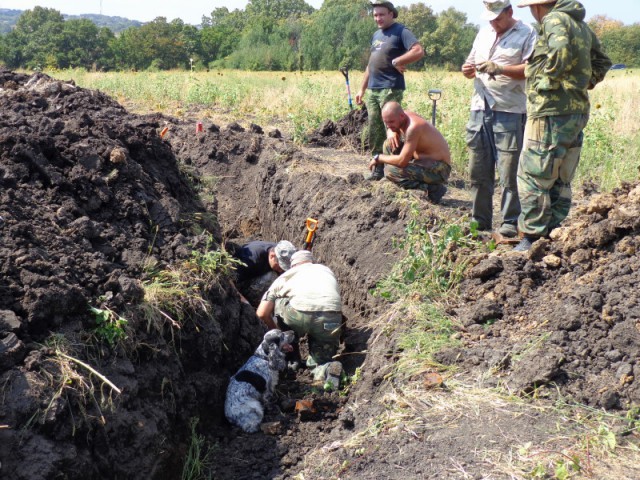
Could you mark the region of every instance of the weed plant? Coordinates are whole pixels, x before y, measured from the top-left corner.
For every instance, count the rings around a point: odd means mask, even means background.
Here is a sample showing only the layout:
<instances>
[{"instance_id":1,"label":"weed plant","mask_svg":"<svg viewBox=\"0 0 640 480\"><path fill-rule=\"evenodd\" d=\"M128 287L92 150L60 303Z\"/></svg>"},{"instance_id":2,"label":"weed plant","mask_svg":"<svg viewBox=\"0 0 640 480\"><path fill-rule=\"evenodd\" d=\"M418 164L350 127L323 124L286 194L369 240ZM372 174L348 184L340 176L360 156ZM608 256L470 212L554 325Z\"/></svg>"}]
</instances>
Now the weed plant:
<instances>
[{"instance_id":1,"label":"weed plant","mask_svg":"<svg viewBox=\"0 0 640 480\"><path fill-rule=\"evenodd\" d=\"M93 315L95 326L93 332L97 339L107 343L112 347L122 340L126 339L127 336L125 331L128 321L107 307L102 308L98 308L90 306L90 311Z\"/></svg>"}]
</instances>

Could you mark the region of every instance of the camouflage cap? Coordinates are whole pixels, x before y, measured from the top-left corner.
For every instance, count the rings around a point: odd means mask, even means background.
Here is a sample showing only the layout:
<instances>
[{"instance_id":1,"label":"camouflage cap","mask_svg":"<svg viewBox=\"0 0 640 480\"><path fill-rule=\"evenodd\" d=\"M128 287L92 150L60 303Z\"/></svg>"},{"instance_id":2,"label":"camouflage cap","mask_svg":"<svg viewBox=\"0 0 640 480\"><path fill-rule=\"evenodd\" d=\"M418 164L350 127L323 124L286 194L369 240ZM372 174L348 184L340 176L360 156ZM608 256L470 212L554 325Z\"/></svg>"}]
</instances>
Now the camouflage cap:
<instances>
[{"instance_id":1,"label":"camouflage cap","mask_svg":"<svg viewBox=\"0 0 640 480\"><path fill-rule=\"evenodd\" d=\"M524 7L534 5L540 5L545 4L556 3L557 0L527 0L520 2L517 6L521 8Z\"/></svg>"},{"instance_id":2,"label":"camouflage cap","mask_svg":"<svg viewBox=\"0 0 640 480\"><path fill-rule=\"evenodd\" d=\"M291 259L293 255L297 250L295 246L290 242L286 240L282 240L276 245L275 250L276 257L279 265L284 271L288 270L291 266Z\"/></svg>"},{"instance_id":3,"label":"camouflage cap","mask_svg":"<svg viewBox=\"0 0 640 480\"><path fill-rule=\"evenodd\" d=\"M398 17L398 12L397 10L391 2L387 1L382 1L384 2L372 2L371 5L372 8L379 7L384 7L388 9L393 15L393 19Z\"/></svg>"},{"instance_id":4,"label":"camouflage cap","mask_svg":"<svg viewBox=\"0 0 640 480\"><path fill-rule=\"evenodd\" d=\"M481 15L483 19L490 21L494 20L501 14L503 10L511 6L510 0L485 0L483 1L485 9Z\"/></svg>"}]
</instances>

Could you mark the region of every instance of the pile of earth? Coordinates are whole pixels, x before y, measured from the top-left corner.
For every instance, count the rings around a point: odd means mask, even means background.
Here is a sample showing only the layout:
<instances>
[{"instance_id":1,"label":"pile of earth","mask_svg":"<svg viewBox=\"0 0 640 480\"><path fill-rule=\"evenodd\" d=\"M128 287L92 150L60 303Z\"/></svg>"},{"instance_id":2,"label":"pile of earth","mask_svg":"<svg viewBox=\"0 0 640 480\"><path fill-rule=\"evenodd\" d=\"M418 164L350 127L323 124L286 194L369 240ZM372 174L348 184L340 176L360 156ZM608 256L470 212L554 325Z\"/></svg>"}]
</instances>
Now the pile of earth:
<instances>
[{"instance_id":1,"label":"pile of earth","mask_svg":"<svg viewBox=\"0 0 640 480\"><path fill-rule=\"evenodd\" d=\"M468 277L461 285L461 305L456 312L463 325L463 346L441 352L437 358L444 363L456 363L471 368L492 369L494 384L504 386L511 391L540 396L559 396L567 400L609 409L628 408L640 404L640 302L637 293L640 281L640 185L626 184L610 193L592 195L573 213L571 222L551 233L551 240L538 240L528 255L493 252L468 271Z\"/></svg>"},{"instance_id":2,"label":"pile of earth","mask_svg":"<svg viewBox=\"0 0 640 480\"><path fill-rule=\"evenodd\" d=\"M368 138L362 133L366 131L368 119L367 111L365 105L361 108L352 110L337 122L330 120L326 120L320 127L309 134L308 139L308 145L316 147L325 147L337 149L350 149L360 152L364 152L368 150Z\"/></svg>"},{"instance_id":3,"label":"pile of earth","mask_svg":"<svg viewBox=\"0 0 640 480\"><path fill-rule=\"evenodd\" d=\"M18 479L63 478L176 478L183 459L179 454L190 434L189 421L195 415L219 417L227 379L258 342L263 332L251 309L243 308L228 282L222 281L213 291L204 293L212 305L212 313L186 321L178 331L165 325L150 325L136 308L144 297L145 267L166 268L189 258L192 249L205 247L206 236L193 234L198 216L204 209L186 176L182 174L170 146L157 135L161 126L154 119L131 115L106 95L76 87L72 82L59 82L41 74L26 76L0 69L0 216L0 386L0 477ZM89 305L116 312L128 320L126 340L113 346L97 338L97 319L89 312ZM75 360L83 361L122 391L120 395ZM205 225L213 234L214 246L221 234L213 224Z\"/></svg>"}]
</instances>

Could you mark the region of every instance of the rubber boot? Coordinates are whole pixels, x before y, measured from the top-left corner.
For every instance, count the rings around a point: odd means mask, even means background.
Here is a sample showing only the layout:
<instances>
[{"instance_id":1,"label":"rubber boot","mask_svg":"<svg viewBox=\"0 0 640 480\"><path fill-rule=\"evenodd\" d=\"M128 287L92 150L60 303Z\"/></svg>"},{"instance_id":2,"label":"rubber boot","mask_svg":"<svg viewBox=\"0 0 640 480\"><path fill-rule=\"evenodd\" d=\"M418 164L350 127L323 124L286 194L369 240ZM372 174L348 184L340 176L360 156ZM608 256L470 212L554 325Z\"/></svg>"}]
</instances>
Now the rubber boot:
<instances>
[{"instance_id":1,"label":"rubber boot","mask_svg":"<svg viewBox=\"0 0 640 480\"><path fill-rule=\"evenodd\" d=\"M384 178L384 166L383 164L379 164L374 167L374 169L370 175L366 177L366 180L371 181L378 181Z\"/></svg>"},{"instance_id":2,"label":"rubber boot","mask_svg":"<svg viewBox=\"0 0 640 480\"><path fill-rule=\"evenodd\" d=\"M447 186L440 184L428 185L428 196L429 200L435 204L439 204L447 191Z\"/></svg>"}]
</instances>

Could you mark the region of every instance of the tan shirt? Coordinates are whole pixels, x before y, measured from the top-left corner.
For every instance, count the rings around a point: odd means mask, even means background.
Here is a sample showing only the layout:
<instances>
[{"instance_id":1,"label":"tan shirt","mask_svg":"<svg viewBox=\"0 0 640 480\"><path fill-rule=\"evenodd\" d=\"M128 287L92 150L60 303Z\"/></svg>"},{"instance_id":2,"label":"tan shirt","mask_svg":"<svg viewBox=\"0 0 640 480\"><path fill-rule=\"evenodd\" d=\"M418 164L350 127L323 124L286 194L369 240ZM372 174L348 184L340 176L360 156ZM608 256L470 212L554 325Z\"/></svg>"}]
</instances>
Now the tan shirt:
<instances>
[{"instance_id":1,"label":"tan shirt","mask_svg":"<svg viewBox=\"0 0 640 480\"><path fill-rule=\"evenodd\" d=\"M496 33L490 25L480 30L475 39L466 63L473 65L478 65L487 61L492 61L500 65L519 65L525 63L532 54L537 39L537 35L534 29L518 19L513 27L502 35L498 42ZM491 79L488 74L477 72L474 81L474 94L472 98L471 110L484 110L486 101L492 110L513 113L526 113L525 80L514 79L505 75L496 75L495 80Z\"/></svg>"},{"instance_id":2,"label":"tan shirt","mask_svg":"<svg viewBox=\"0 0 640 480\"><path fill-rule=\"evenodd\" d=\"M262 299L273 302L280 298L290 298L289 304L298 311L315 312L319 311L330 312L340 312L342 307L339 286L334 273L326 266L319 264L305 263L294 267L288 270L275 280Z\"/></svg>"}]
</instances>

